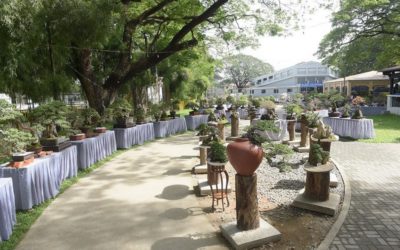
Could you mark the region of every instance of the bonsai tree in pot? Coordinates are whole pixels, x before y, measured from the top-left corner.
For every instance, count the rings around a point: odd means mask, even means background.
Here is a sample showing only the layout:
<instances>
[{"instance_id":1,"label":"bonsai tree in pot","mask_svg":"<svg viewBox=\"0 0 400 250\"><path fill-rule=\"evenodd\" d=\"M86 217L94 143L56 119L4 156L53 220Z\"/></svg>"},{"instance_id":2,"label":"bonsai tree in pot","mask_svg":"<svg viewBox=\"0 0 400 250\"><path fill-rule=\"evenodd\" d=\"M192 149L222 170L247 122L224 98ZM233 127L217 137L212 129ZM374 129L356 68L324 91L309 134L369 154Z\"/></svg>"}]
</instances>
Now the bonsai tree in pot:
<instances>
[{"instance_id":1,"label":"bonsai tree in pot","mask_svg":"<svg viewBox=\"0 0 400 250\"><path fill-rule=\"evenodd\" d=\"M197 129L198 131L199 132L195 135L199 136L199 141L203 141L203 139L207 138L209 133L210 127L206 124L202 123L204 124L200 124Z\"/></svg>"},{"instance_id":2,"label":"bonsai tree in pot","mask_svg":"<svg viewBox=\"0 0 400 250\"><path fill-rule=\"evenodd\" d=\"M132 127L135 125L133 124L128 122L129 117L131 112L132 112L132 106L127 100L123 98L119 98L112 103L107 111L110 117L112 117L115 121L114 128L127 128Z\"/></svg>"},{"instance_id":3,"label":"bonsai tree in pot","mask_svg":"<svg viewBox=\"0 0 400 250\"><path fill-rule=\"evenodd\" d=\"M179 108L179 100L172 100L171 103L170 117L173 119L177 118L176 117L176 110L180 109Z\"/></svg>"},{"instance_id":4,"label":"bonsai tree in pot","mask_svg":"<svg viewBox=\"0 0 400 250\"><path fill-rule=\"evenodd\" d=\"M166 111L164 110L162 110L160 118L161 121L167 121L168 120L168 116Z\"/></svg>"},{"instance_id":5,"label":"bonsai tree in pot","mask_svg":"<svg viewBox=\"0 0 400 250\"><path fill-rule=\"evenodd\" d=\"M144 108L140 106L139 106L137 107L136 107L134 112L136 119L136 123L139 124L144 124L145 122L146 113Z\"/></svg>"},{"instance_id":6,"label":"bonsai tree in pot","mask_svg":"<svg viewBox=\"0 0 400 250\"><path fill-rule=\"evenodd\" d=\"M351 107L349 104L345 104L342 109L342 113L341 118L348 118L350 117Z\"/></svg>"},{"instance_id":7,"label":"bonsai tree in pot","mask_svg":"<svg viewBox=\"0 0 400 250\"><path fill-rule=\"evenodd\" d=\"M92 137L96 135L97 135L94 130L94 129L98 124L101 118L97 111L92 108L85 108L80 111L81 122L80 127L81 131L86 134L86 137Z\"/></svg>"},{"instance_id":8,"label":"bonsai tree in pot","mask_svg":"<svg viewBox=\"0 0 400 250\"><path fill-rule=\"evenodd\" d=\"M70 123L66 120L68 113L68 109L66 105L62 102L58 101L54 101L46 104L41 105L32 111L30 115L33 122L41 124L45 129L42 134L40 141L43 146L55 146L61 143L66 141L67 139L59 136L59 132L68 130L70 127Z\"/></svg>"},{"instance_id":9,"label":"bonsai tree in pot","mask_svg":"<svg viewBox=\"0 0 400 250\"><path fill-rule=\"evenodd\" d=\"M293 141L295 136L295 127L297 115L299 115L302 113L302 109L300 105L293 103L285 106L287 123L287 127L289 134L289 141Z\"/></svg>"},{"instance_id":10,"label":"bonsai tree in pot","mask_svg":"<svg viewBox=\"0 0 400 250\"><path fill-rule=\"evenodd\" d=\"M339 93L331 93L328 97L328 101L330 102L331 106L331 111L328 115L330 116L328 117L340 117L340 112L337 112L337 106L342 104L343 100L344 102L344 97Z\"/></svg>"},{"instance_id":11,"label":"bonsai tree in pot","mask_svg":"<svg viewBox=\"0 0 400 250\"><path fill-rule=\"evenodd\" d=\"M161 112L160 104L151 104L150 107L150 111L151 117L152 115L155 120L155 122L159 122L160 121L162 110Z\"/></svg>"},{"instance_id":12,"label":"bonsai tree in pot","mask_svg":"<svg viewBox=\"0 0 400 250\"><path fill-rule=\"evenodd\" d=\"M208 166L208 181L209 185L214 185L218 183L218 179L216 175L214 174L213 173L212 168L221 167L225 168L225 166L227 162L226 147L219 141L212 141L210 145L210 150L208 155L209 157L207 164Z\"/></svg>"},{"instance_id":13,"label":"bonsai tree in pot","mask_svg":"<svg viewBox=\"0 0 400 250\"><path fill-rule=\"evenodd\" d=\"M278 117L275 111L275 108L276 106L274 102L270 100L264 100L261 105L261 107L265 110L261 117L261 120L274 120L278 119Z\"/></svg>"},{"instance_id":14,"label":"bonsai tree in pot","mask_svg":"<svg viewBox=\"0 0 400 250\"><path fill-rule=\"evenodd\" d=\"M219 110L224 110L224 106L223 106L225 102L225 99L221 97L218 97L216 100L216 105L217 105L216 109Z\"/></svg>"},{"instance_id":15,"label":"bonsai tree in pot","mask_svg":"<svg viewBox=\"0 0 400 250\"><path fill-rule=\"evenodd\" d=\"M318 144L326 151L330 152L331 142L336 140L337 142L338 138L337 136L333 134L331 126L325 125L320 119L317 124L317 128L311 136L311 144L317 143ZM310 157L311 155L311 149L310 151Z\"/></svg>"},{"instance_id":16,"label":"bonsai tree in pot","mask_svg":"<svg viewBox=\"0 0 400 250\"><path fill-rule=\"evenodd\" d=\"M239 105L242 109L246 108L246 107L248 103L248 97L244 95L241 95L239 98L238 102L237 100L237 105Z\"/></svg>"},{"instance_id":17,"label":"bonsai tree in pot","mask_svg":"<svg viewBox=\"0 0 400 250\"><path fill-rule=\"evenodd\" d=\"M186 106L184 107L189 108L193 110L189 112L189 115L197 115L200 113L198 112L199 104L197 102L193 101L189 101L186 105Z\"/></svg>"},{"instance_id":18,"label":"bonsai tree in pot","mask_svg":"<svg viewBox=\"0 0 400 250\"><path fill-rule=\"evenodd\" d=\"M265 153L265 157L268 161L271 166L274 158L280 157L279 161L278 161L277 165L280 170L280 172L288 172L292 170L291 166L288 163L288 157L294 153L293 151L288 145L275 143L265 143L262 145Z\"/></svg>"},{"instance_id":19,"label":"bonsai tree in pot","mask_svg":"<svg viewBox=\"0 0 400 250\"><path fill-rule=\"evenodd\" d=\"M350 118L355 119L363 119L364 117L362 112L360 106L357 106L352 117Z\"/></svg>"}]
</instances>

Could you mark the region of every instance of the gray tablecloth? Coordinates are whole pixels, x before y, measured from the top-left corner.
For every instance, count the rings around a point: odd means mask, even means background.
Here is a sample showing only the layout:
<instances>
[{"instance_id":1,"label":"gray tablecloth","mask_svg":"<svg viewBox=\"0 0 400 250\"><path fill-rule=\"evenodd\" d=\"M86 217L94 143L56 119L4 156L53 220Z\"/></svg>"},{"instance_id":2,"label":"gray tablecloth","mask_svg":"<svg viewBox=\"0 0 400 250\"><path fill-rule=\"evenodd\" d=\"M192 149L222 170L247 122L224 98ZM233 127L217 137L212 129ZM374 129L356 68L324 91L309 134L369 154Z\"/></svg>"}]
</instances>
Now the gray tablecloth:
<instances>
[{"instance_id":1,"label":"gray tablecloth","mask_svg":"<svg viewBox=\"0 0 400 250\"><path fill-rule=\"evenodd\" d=\"M72 143L77 146L77 152L78 165L79 169L86 169L91 165L101 160L110 155L117 150L116 139L114 131L107 131L106 133L102 133L98 136L92 138L88 138L80 141L73 141Z\"/></svg>"},{"instance_id":2,"label":"gray tablecloth","mask_svg":"<svg viewBox=\"0 0 400 250\"><path fill-rule=\"evenodd\" d=\"M185 116L186 123L188 131L189 130L194 130L201 124L207 124L208 120L208 115L197 115L193 116Z\"/></svg>"},{"instance_id":3,"label":"gray tablecloth","mask_svg":"<svg viewBox=\"0 0 400 250\"><path fill-rule=\"evenodd\" d=\"M366 139L375 137L375 133L374 129L373 120L369 119L350 119L336 118L324 117L323 119L324 123L332 127L334 134L344 137L350 137L356 139Z\"/></svg>"},{"instance_id":4,"label":"gray tablecloth","mask_svg":"<svg viewBox=\"0 0 400 250\"><path fill-rule=\"evenodd\" d=\"M0 178L0 242L4 240L8 240L12 233L13 227L16 222L16 216L15 199L13 189L12 178Z\"/></svg>"},{"instance_id":5,"label":"gray tablecloth","mask_svg":"<svg viewBox=\"0 0 400 250\"><path fill-rule=\"evenodd\" d=\"M65 149L60 152L54 153L50 156L55 158L54 161L54 165L58 182L58 186L60 186L63 180L71 178L77 176L78 168L77 152L77 148L76 146L72 146L70 147Z\"/></svg>"},{"instance_id":6,"label":"gray tablecloth","mask_svg":"<svg viewBox=\"0 0 400 250\"><path fill-rule=\"evenodd\" d=\"M329 110L326 109L324 110L313 111L316 113L318 113L319 117L328 117Z\"/></svg>"},{"instance_id":7,"label":"gray tablecloth","mask_svg":"<svg viewBox=\"0 0 400 250\"><path fill-rule=\"evenodd\" d=\"M155 139L154 128L154 124L152 123L145 123L147 124L136 125L135 127L129 128L116 128L114 129L117 148L125 149L128 148L132 147L134 145L141 145L145 142L147 141L154 140Z\"/></svg>"},{"instance_id":8,"label":"gray tablecloth","mask_svg":"<svg viewBox=\"0 0 400 250\"><path fill-rule=\"evenodd\" d=\"M172 119L172 120L155 122L154 125L154 134L156 138L166 137L178 133L187 131L186 120L183 118L175 118L177 119Z\"/></svg>"},{"instance_id":9,"label":"gray tablecloth","mask_svg":"<svg viewBox=\"0 0 400 250\"><path fill-rule=\"evenodd\" d=\"M275 125L279 128L279 132L264 131L261 133L259 133L263 136L264 136L270 140L275 141L284 140L287 136L288 138L287 124L287 120L283 120L279 119L280 120L275 120ZM252 123L253 124L260 120L258 119L254 119Z\"/></svg>"}]
</instances>

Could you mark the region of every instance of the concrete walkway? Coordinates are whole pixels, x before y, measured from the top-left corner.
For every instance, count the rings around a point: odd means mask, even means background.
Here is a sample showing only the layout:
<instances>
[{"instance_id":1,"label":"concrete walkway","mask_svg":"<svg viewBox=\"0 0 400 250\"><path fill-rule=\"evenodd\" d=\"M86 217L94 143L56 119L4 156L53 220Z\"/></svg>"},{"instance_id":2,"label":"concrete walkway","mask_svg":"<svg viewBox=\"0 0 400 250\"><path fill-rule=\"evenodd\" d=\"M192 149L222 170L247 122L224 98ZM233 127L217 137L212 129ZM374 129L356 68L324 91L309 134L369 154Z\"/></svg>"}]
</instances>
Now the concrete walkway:
<instances>
[{"instance_id":1,"label":"concrete walkway","mask_svg":"<svg viewBox=\"0 0 400 250\"><path fill-rule=\"evenodd\" d=\"M400 144L373 144L354 142L335 142L332 147L332 156L345 170L346 174L350 180L352 197L349 212L339 232L331 245L330 249L400 249Z\"/></svg>"},{"instance_id":2,"label":"concrete walkway","mask_svg":"<svg viewBox=\"0 0 400 250\"><path fill-rule=\"evenodd\" d=\"M198 163L198 151L194 149L198 141L192 134L185 134L150 143L125 152L74 185L52 203L32 227L19 245L17 249L126 249L226 249L224 241L218 237L203 211L205 208L200 206L193 192L193 185L190 171L192 167Z\"/></svg>"}]
</instances>

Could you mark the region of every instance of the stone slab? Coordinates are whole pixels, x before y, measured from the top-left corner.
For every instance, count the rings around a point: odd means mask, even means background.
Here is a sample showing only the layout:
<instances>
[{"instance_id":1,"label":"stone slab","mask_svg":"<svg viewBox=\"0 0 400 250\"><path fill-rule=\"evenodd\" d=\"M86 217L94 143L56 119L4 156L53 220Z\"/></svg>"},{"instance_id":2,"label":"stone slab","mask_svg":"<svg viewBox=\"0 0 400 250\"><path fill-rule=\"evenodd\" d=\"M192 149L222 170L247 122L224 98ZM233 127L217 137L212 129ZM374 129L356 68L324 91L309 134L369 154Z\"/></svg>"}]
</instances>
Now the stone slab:
<instances>
[{"instance_id":1,"label":"stone slab","mask_svg":"<svg viewBox=\"0 0 400 250\"><path fill-rule=\"evenodd\" d=\"M338 206L340 202L340 195L332 193L329 194L329 200L325 201L316 201L308 199L303 196L304 190L303 188L295 199L291 205L295 207L304 209L328 215L333 216L335 215L338 209Z\"/></svg>"},{"instance_id":2,"label":"stone slab","mask_svg":"<svg viewBox=\"0 0 400 250\"><path fill-rule=\"evenodd\" d=\"M294 147L294 150L300 153L304 153L309 152L309 149L311 148L307 147Z\"/></svg>"},{"instance_id":3,"label":"stone slab","mask_svg":"<svg viewBox=\"0 0 400 250\"><path fill-rule=\"evenodd\" d=\"M196 174L207 174L207 164L202 164L204 165L197 165L193 167L193 173Z\"/></svg>"},{"instance_id":4,"label":"stone slab","mask_svg":"<svg viewBox=\"0 0 400 250\"><path fill-rule=\"evenodd\" d=\"M224 237L230 242L234 249L247 249L263 245L270 242L277 241L281 239L281 233L275 228L265 221L260 218L260 227L256 229L245 231L239 230L236 225L236 221L231 222L226 224L220 225L221 232Z\"/></svg>"},{"instance_id":5,"label":"stone slab","mask_svg":"<svg viewBox=\"0 0 400 250\"><path fill-rule=\"evenodd\" d=\"M292 141L286 140L285 139L282 143L284 144L291 145L296 145L300 144L300 140L296 140L296 139Z\"/></svg>"},{"instance_id":6,"label":"stone slab","mask_svg":"<svg viewBox=\"0 0 400 250\"><path fill-rule=\"evenodd\" d=\"M331 171L330 176L330 187L337 187L338 185L338 180L337 176L333 173Z\"/></svg>"},{"instance_id":7,"label":"stone slab","mask_svg":"<svg viewBox=\"0 0 400 250\"><path fill-rule=\"evenodd\" d=\"M201 196L211 195L211 188L207 181L207 178L205 178L202 176L198 177L197 178L199 190L200 197ZM227 190L229 194L231 191L231 187L229 183L228 182L228 186ZM223 187L225 187L226 180L224 178L223 183ZM219 182L218 187L221 188L221 184ZM215 185L213 185L213 189L215 189Z\"/></svg>"}]
</instances>

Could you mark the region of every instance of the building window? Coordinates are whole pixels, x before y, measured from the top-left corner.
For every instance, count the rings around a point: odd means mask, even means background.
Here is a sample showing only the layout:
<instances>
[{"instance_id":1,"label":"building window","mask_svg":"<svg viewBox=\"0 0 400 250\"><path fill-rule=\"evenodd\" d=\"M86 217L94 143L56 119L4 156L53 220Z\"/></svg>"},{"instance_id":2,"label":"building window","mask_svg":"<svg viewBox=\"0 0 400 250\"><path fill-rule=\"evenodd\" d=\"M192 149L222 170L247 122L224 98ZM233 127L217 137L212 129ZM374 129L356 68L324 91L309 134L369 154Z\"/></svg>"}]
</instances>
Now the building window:
<instances>
[{"instance_id":1,"label":"building window","mask_svg":"<svg viewBox=\"0 0 400 250\"><path fill-rule=\"evenodd\" d=\"M273 75L272 75L267 78L272 79L273 79Z\"/></svg>"},{"instance_id":2,"label":"building window","mask_svg":"<svg viewBox=\"0 0 400 250\"><path fill-rule=\"evenodd\" d=\"M254 90L251 90L251 94L254 94Z\"/></svg>"},{"instance_id":3,"label":"building window","mask_svg":"<svg viewBox=\"0 0 400 250\"><path fill-rule=\"evenodd\" d=\"M263 88L261 91L262 94L265 94L266 92L265 88L264 90Z\"/></svg>"},{"instance_id":4,"label":"building window","mask_svg":"<svg viewBox=\"0 0 400 250\"><path fill-rule=\"evenodd\" d=\"M279 93L279 89L274 89L274 93L277 94L275 93Z\"/></svg>"},{"instance_id":5,"label":"building window","mask_svg":"<svg viewBox=\"0 0 400 250\"><path fill-rule=\"evenodd\" d=\"M257 84L260 84L261 83L261 79L260 78L257 82Z\"/></svg>"},{"instance_id":6,"label":"building window","mask_svg":"<svg viewBox=\"0 0 400 250\"><path fill-rule=\"evenodd\" d=\"M265 78L264 77L263 81L267 81L269 79Z\"/></svg>"},{"instance_id":7,"label":"building window","mask_svg":"<svg viewBox=\"0 0 400 250\"><path fill-rule=\"evenodd\" d=\"M287 90L288 93L291 93L292 91L291 87L290 89L289 87Z\"/></svg>"}]
</instances>

